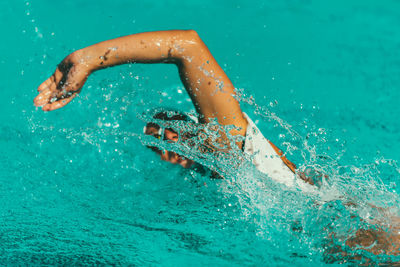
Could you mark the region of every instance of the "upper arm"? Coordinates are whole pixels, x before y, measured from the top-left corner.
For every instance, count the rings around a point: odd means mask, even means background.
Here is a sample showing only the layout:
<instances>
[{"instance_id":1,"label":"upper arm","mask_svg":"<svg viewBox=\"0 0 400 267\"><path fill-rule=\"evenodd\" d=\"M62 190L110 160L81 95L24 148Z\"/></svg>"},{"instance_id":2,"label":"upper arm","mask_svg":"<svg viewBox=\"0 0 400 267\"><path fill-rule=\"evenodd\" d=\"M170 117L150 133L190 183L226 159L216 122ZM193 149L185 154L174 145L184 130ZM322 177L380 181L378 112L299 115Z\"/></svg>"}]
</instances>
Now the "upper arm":
<instances>
[{"instance_id":1,"label":"upper arm","mask_svg":"<svg viewBox=\"0 0 400 267\"><path fill-rule=\"evenodd\" d=\"M245 135L247 126L247 122L242 113L239 103L235 97L235 89L232 83L195 31L185 31L185 37L179 42L183 42L172 47L174 55L179 59L178 63L181 79L191 98L198 112L203 116L202 121L208 122L215 117L220 125L233 125L238 128L229 132L234 135L240 134Z\"/></svg>"}]
</instances>

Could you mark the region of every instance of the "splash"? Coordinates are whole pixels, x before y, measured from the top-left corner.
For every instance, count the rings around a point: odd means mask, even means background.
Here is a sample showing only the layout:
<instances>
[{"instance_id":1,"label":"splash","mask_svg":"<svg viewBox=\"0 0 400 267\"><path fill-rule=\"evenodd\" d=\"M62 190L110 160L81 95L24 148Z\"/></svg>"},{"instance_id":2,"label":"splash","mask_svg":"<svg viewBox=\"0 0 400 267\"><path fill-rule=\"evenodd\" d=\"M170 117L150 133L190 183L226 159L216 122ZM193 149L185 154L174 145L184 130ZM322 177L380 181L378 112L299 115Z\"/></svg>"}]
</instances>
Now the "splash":
<instances>
[{"instance_id":1,"label":"splash","mask_svg":"<svg viewBox=\"0 0 400 267\"><path fill-rule=\"evenodd\" d=\"M272 180L267 176L257 171L251 163L251 159L245 156L240 150L234 149L227 153L205 153L200 147L205 140L200 138L175 144L151 140L155 138L140 137L145 144L173 151L193 160L220 174L225 179L221 187L224 193L238 198L241 208L241 218L257 225L257 235L270 241L278 248L286 247L294 255L301 255L300 251L308 251L307 257L322 257L324 262L353 262L363 263L396 261L400 259L386 254L389 246L383 245L383 250L379 250L379 244L358 245L354 247L350 242L357 240L360 230L373 231L382 236L390 235L399 229L399 198L397 193L388 189L381 179L383 173L398 178L399 170L395 161L381 158L372 163L360 166L340 164L337 159L345 152L341 144L335 153L329 148L338 141L324 129L320 128L313 129L303 137L294 128L265 106L258 105L252 96L247 96L239 90L238 101L250 108L259 124L271 124L280 131L281 142L286 149L286 155L300 154L302 161L297 171L312 177L316 185L312 192L305 192L300 187L289 188ZM173 127L178 131L188 131L196 133L202 132L215 141L218 137L218 131L208 130L219 124L215 120L208 125L188 125L182 122L168 123L152 120L163 127ZM230 136L230 147L235 147L234 143L239 141ZM151 116L141 116L142 121L151 120Z\"/></svg>"},{"instance_id":2,"label":"splash","mask_svg":"<svg viewBox=\"0 0 400 267\"><path fill-rule=\"evenodd\" d=\"M245 224L245 228L252 228L258 239L268 242L270 256L282 257L282 250L290 257L309 262L344 262L343 257L331 258L344 250L352 258L361 256L377 262L394 261L398 259L383 254L375 255L362 248L355 249L347 247L346 242L356 235L358 230L380 227L385 232L397 227L399 200L396 190L396 183L400 172L396 161L380 157L364 165L344 164L339 161L346 152L345 141L339 142L330 132L308 122L308 132L300 133L295 125L291 125L279 116L278 103L258 104L253 96L247 96L243 90L238 90L238 98L242 106L259 127L268 127L275 136L289 159L295 158L299 171L314 175L318 186L313 192L304 192L298 187L288 188L256 170L250 160L234 144L240 140L230 137L228 147L235 148L228 153L204 153L203 142L209 137L211 144L218 145L218 121L212 121L208 126L176 122L154 121L148 106L172 106L195 113L186 95L182 95L182 86L170 87L167 92L154 90L150 92L143 86L144 78L130 74L126 82L124 78L118 82L102 82L100 88L91 88L102 93L94 95L87 94L86 98L96 98L86 106L87 99L78 99L78 105L74 112L65 110L66 116L72 116L71 122L58 123L55 118L44 118L39 122L36 114L28 117L29 130L42 138L39 149L43 150L47 146L65 141L86 150L85 154L115 167L114 175L119 178L121 173L134 174L143 179L152 179L146 177L163 176L162 171L151 172L148 165L159 165L157 157L143 147L147 145L173 151L197 162L211 171L197 174L192 170L180 172L167 166L170 176L184 176L194 183L208 184L208 191L219 191L223 196L225 209L234 209L234 213L229 213L237 225ZM142 129L147 121L153 121L165 127L173 127L178 132L183 131L195 133L192 137L174 144L142 134ZM53 156L75 163L81 160L78 155L66 157L61 151ZM214 171L222 176L223 180L210 179ZM58 162L52 161L58 174L62 171ZM136 186L126 183L127 189L132 190ZM205 208L213 201L209 195ZM78 115L89 111L85 118ZM224 129L227 133L232 128L228 126ZM131 90L133 81L136 90ZM333 252L332 247L341 248Z\"/></svg>"},{"instance_id":3,"label":"splash","mask_svg":"<svg viewBox=\"0 0 400 267\"><path fill-rule=\"evenodd\" d=\"M314 127L304 136L295 131L293 126L283 120L265 105L258 105L252 96L246 96L242 90L238 90L238 97L240 102L250 108L258 120L280 130L281 143L286 149L286 156L289 157L297 152L301 157L297 159L299 173L310 174L319 179L317 191L312 194L301 192L294 193L292 189L273 186L259 186L265 184L268 177L263 177L262 183L255 183L254 179L261 179L255 174L240 180L240 190L245 188L247 207L256 208L255 214L262 215L265 220L260 222L261 227L271 226L269 218L273 218L273 225L278 229L285 225L289 236L293 235L293 227L300 229L303 235L301 239L310 245L309 250L324 254L326 258L332 260L328 252L333 252L331 247L338 246L341 252L347 255L347 260L356 259L356 260L367 259L379 262L400 260L384 254L391 249L384 250L374 249L374 245L379 248L379 244L370 244L364 248L361 244L357 249L347 247L345 243L361 229L374 229L382 236L393 234L397 235L399 227L399 197L392 182L389 186L382 181L394 181L398 180L400 172L396 161L380 158L371 163L360 166L340 164L338 160L345 152L345 145L337 145L338 139L328 133L325 129ZM336 241L330 240L332 236L341 236ZM344 257L339 257L334 260L345 262ZM333 151L332 146L336 145L339 149ZM398 247L393 253L399 255ZM397 236L392 240L398 240ZM367 251L375 251L373 254Z\"/></svg>"}]
</instances>

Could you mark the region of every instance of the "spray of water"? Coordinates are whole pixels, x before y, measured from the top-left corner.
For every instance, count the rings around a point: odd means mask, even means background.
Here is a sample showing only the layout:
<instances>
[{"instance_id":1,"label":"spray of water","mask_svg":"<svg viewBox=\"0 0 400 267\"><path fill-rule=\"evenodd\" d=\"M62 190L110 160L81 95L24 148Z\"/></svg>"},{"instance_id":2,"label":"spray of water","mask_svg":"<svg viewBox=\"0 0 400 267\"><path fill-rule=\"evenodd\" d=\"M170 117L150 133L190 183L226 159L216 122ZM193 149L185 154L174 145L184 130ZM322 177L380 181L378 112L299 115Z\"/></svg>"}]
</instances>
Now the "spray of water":
<instances>
[{"instance_id":1,"label":"spray of water","mask_svg":"<svg viewBox=\"0 0 400 267\"><path fill-rule=\"evenodd\" d=\"M381 233L389 232L398 227L399 203L398 194L391 188L396 185L386 184L381 180L396 180L400 172L396 161L380 158L363 166L344 165L337 160L345 153L345 146L339 143L324 129L310 126L310 131L305 135L298 133L295 128L272 111L274 105L257 104L254 97L246 95L243 90L238 89L238 99L254 121L260 125L271 125L275 132L279 132L279 145L283 146L287 157L296 159L298 170L314 177L315 190L305 192L299 187L289 188L276 182L260 172L251 164L251 160L236 147L237 138L229 137L229 153L224 149L204 153L203 145L205 140L216 146L219 135L217 120L207 125L188 124L181 121L167 122L153 119L149 107L154 105L145 90L124 90L131 85L121 84L109 83L99 89L103 91L102 98L90 103L88 109L95 107L99 110L88 127L86 122L82 122L83 127L72 126L59 129L49 126L45 119L42 123L30 123L32 131L44 136L56 131L72 143L87 144L95 148L103 160L120 161L121 168L130 169L139 172L143 171L143 166L129 159L129 155L135 156L133 151L145 148L129 148L130 144L139 140L145 146L156 146L163 150L173 151L197 162L224 178L218 181L221 192L229 198L236 198L241 211L237 216L243 221L254 226L258 237L270 241L272 247L279 251L286 250L292 257L304 257L329 261L345 261L351 258L360 260L360 256L379 262L398 260L382 253L375 255L361 246L356 248L347 246L346 242L356 235L360 229L380 229ZM142 127L149 120L165 127L175 128L177 132L190 132L195 134L190 138L173 143L142 134ZM182 96L182 87L172 88L173 93L159 92L160 105L175 104L186 110L191 101ZM328 148L335 145L339 148L334 151ZM115 93L122 90L125 95ZM195 175L192 179L203 179ZM175 101L174 94L180 97ZM231 128L227 127L224 132L228 132ZM30 122L36 118L29 117Z\"/></svg>"}]
</instances>

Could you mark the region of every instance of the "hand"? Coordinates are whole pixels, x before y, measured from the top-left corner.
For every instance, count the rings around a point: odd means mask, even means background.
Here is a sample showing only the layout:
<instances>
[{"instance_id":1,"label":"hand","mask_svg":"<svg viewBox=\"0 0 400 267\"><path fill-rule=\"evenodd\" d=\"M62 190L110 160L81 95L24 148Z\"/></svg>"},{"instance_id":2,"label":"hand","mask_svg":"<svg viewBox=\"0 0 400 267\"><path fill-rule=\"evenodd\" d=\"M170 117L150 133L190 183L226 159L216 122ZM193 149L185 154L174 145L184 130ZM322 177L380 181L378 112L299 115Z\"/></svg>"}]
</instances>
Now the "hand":
<instances>
[{"instance_id":1,"label":"hand","mask_svg":"<svg viewBox=\"0 0 400 267\"><path fill-rule=\"evenodd\" d=\"M91 72L89 67L84 63L81 62L81 58L76 51L65 58L58 66L53 75L41 84L38 88L39 95L33 100L36 107L42 106L42 111L51 111L63 107L71 101L80 91Z\"/></svg>"}]
</instances>

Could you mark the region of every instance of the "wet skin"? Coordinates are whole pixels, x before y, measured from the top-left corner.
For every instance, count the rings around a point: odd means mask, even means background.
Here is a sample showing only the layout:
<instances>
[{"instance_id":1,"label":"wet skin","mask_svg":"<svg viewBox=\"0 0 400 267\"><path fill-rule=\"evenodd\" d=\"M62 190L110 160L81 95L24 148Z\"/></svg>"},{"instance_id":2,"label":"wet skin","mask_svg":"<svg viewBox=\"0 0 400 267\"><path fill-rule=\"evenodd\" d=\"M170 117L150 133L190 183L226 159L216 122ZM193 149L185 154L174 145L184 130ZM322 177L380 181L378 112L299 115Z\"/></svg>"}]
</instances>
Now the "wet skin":
<instances>
[{"instance_id":1,"label":"wet skin","mask_svg":"<svg viewBox=\"0 0 400 267\"><path fill-rule=\"evenodd\" d=\"M155 147L151 147L151 149L159 155L160 155L161 159L161 160L169 162L173 164L178 164L185 168L190 168L194 163L195 162L182 156L174 152L165 150L161 151L161 150ZM168 129L165 129L163 139L169 141L173 142L177 142L179 139L179 137L177 133ZM145 134L154 136L157 138L161 138L158 134L159 129L151 126L146 128L146 130Z\"/></svg>"}]
</instances>

